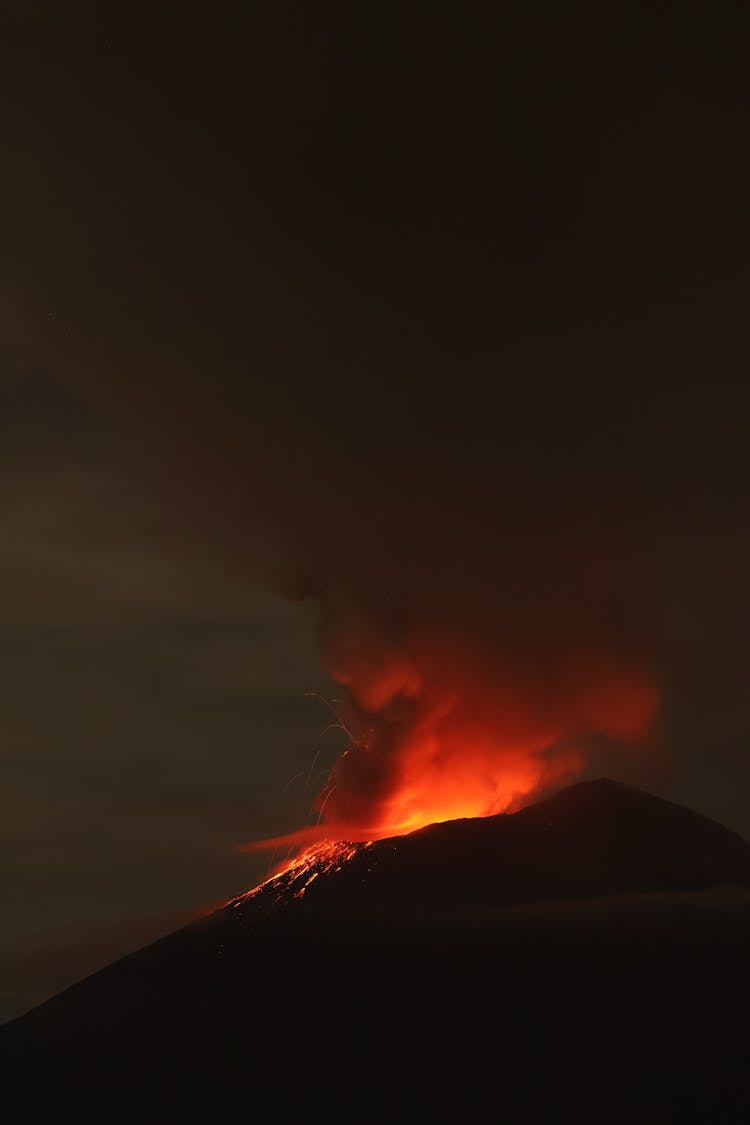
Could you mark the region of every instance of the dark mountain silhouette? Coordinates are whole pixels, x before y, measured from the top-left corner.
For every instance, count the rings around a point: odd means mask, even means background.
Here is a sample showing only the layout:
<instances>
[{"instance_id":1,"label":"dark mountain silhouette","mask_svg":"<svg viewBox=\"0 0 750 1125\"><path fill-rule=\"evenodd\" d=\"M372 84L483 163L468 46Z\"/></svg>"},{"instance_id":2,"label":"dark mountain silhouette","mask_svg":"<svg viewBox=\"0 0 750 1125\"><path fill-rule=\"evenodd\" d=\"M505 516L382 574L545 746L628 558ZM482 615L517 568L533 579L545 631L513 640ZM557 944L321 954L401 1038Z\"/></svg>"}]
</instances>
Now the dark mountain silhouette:
<instances>
[{"instance_id":1,"label":"dark mountain silhouette","mask_svg":"<svg viewBox=\"0 0 750 1125\"><path fill-rule=\"evenodd\" d=\"M569 1115L593 1121L745 1120L750 1109L745 1035L750 987L750 844L693 811L604 779L577 785L513 815L451 822L369 845L321 847L314 857L202 920L99 972L0 1030L5 1099L14 1121L180 1121L199 1111L207 1121L256 1114L294 1120L319 1109L329 1120L477 1119L518 1113L535 1122Z\"/></svg>"},{"instance_id":2,"label":"dark mountain silhouette","mask_svg":"<svg viewBox=\"0 0 750 1125\"><path fill-rule=\"evenodd\" d=\"M567 898L586 898L624 893L690 891L725 883L750 886L750 844L713 821L680 806L619 783L605 779L573 785L553 797L514 814L447 822L366 846L353 844L354 855L331 868L324 852L319 863L293 870L252 896L235 900L236 908L248 912L288 906L303 887L306 907L374 909L500 907Z\"/></svg>"}]
</instances>

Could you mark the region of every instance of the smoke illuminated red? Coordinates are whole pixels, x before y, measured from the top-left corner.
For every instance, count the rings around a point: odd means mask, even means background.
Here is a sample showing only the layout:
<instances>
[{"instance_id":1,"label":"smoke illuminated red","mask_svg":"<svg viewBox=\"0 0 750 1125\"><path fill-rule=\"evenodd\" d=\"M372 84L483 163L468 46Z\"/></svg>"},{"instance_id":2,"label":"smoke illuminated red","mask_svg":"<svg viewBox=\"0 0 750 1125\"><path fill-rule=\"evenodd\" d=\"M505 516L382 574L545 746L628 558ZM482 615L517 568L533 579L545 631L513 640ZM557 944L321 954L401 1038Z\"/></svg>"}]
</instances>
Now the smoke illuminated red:
<instances>
[{"instance_id":1,"label":"smoke illuminated red","mask_svg":"<svg viewBox=\"0 0 750 1125\"><path fill-rule=\"evenodd\" d=\"M540 654L538 661L496 659L485 664L480 657L415 634L396 646L361 628L326 640L324 654L329 672L347 691L342 720L352 736L316 802L319 824L270 841L261 846L305 844L319 839L369 841L410 832L432 822L512 811L550 787L570 782L586 767L585 740L595 734L637 747L644 745L655 720L659 699L658 686L633 655Z\"/></svg>"}]
</instances>

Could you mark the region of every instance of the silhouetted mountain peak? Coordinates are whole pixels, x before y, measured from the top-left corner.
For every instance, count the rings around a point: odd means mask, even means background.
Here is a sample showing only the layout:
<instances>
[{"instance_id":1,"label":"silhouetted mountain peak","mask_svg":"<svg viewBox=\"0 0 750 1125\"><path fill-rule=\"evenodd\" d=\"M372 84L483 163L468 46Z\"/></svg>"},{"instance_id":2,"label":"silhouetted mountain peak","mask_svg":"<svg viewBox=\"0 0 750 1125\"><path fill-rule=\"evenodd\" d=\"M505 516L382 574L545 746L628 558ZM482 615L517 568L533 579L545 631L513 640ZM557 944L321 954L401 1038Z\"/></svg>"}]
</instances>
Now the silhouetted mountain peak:
<instances>
[{"instance_id":1,"label":"silhouetted mountain peak","mask_svg":"<svg viewBox=\"0 0 750 1125\"><path fill-rule=\"evenodd\" d=\"M422 1115L437 1120L481 1119L500 1105L532 1120L550 1120L567 1103L582 1120L619 1120L620 1101L638 1075L626 1121L659 1098L664 1120L689 1120L697 1103L706 1119L716 1115L716 1089L742 1089L746 1107L746 1047L724 1015L730 997L744 1013L750 991L747 949L750 938L750 894L689 894L720 884L750 885L750 845L721 826L687 809L608 779L580 783L513 814L448 822L371 844L323 843L282 873L216 912L103 970L2 1029L2 1054L8 1071L4 1091L14 1123L189 1120L199 1108L208 1121L262 1107L267 1116L295 1120L325 1112L332 1119L366 1121ZM588 1067L600 1085L584 1114ZM688 1113L672 1115L677 1089L684 1089Z\"/></svg>"},{"instance_id":2,"label":"silhouetted mountain peak","mask_svg":"<svg viewBox=\"0 0 750 1125\"><path fill-rule=\"evenodd\" d=\"M433 824L408 835L365 844L323 844L280 875L231 904L248 919L290 906L308 911L315 909L361 910L494 908L566 898L590 898L620 894L689 891L724 884L750 885L750 845L723 826L684 807L609 778L577 783L516 813Z\"/></svg>"}]
</instances>

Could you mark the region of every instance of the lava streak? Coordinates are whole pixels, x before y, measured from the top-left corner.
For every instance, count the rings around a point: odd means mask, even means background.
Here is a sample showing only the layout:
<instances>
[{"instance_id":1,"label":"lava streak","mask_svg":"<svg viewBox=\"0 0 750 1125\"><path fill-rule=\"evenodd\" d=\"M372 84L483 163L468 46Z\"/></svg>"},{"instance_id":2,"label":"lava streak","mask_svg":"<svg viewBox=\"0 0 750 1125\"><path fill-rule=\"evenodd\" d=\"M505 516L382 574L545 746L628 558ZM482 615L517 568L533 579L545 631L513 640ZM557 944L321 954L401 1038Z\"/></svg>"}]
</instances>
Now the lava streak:
<instances>
[{"instance_id":1,"label":"lava streak","mask_svg":"<svg viewBox=\"0 0 750 1125\"><path fill-rule=\"evenodd\" d=\"M229 901L226 905L236 908L253 899L260 897L267 898L273 906L283 900L302 899L310 886L322 875L338 871L364 848L368 847L369 843L357 843L340 841L320 840L280 866L272 876L248 892Z\"/></svg>"}]
</instances>

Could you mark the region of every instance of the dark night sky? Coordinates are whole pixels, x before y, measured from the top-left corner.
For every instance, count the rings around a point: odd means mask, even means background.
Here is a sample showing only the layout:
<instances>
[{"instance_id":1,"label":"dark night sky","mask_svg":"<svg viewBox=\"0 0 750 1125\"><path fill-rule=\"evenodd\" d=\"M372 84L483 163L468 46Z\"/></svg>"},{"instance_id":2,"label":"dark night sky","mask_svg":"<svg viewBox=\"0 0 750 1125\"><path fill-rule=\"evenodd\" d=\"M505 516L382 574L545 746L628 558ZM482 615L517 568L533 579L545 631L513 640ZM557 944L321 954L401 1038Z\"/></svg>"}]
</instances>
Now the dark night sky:
<instances>
[{"instance_id":1,"label":"dark night sky","mask_svg":"<svg viewBox=\"0 0 750 1125\"><path fill-rule=\"evenodd\" d=\"M638 756L609 750L593 762L750 833L747 458L747 80L744 36L680 5L275 3L154 7L117 16L80 3L53 14L23 4L3 15L2 306L0 310L0 592L3 911L0 1017L257 879L263 861L234 852L236 843L296 827L339 744L311 691L334 692L316 657L316 621L323 606L325 666L370 659L367 637L404 638L416 624L543 697L572 645L601 667L638 657L658 680L664 696L657 740Z\"/></svg>"}]
</instances>

